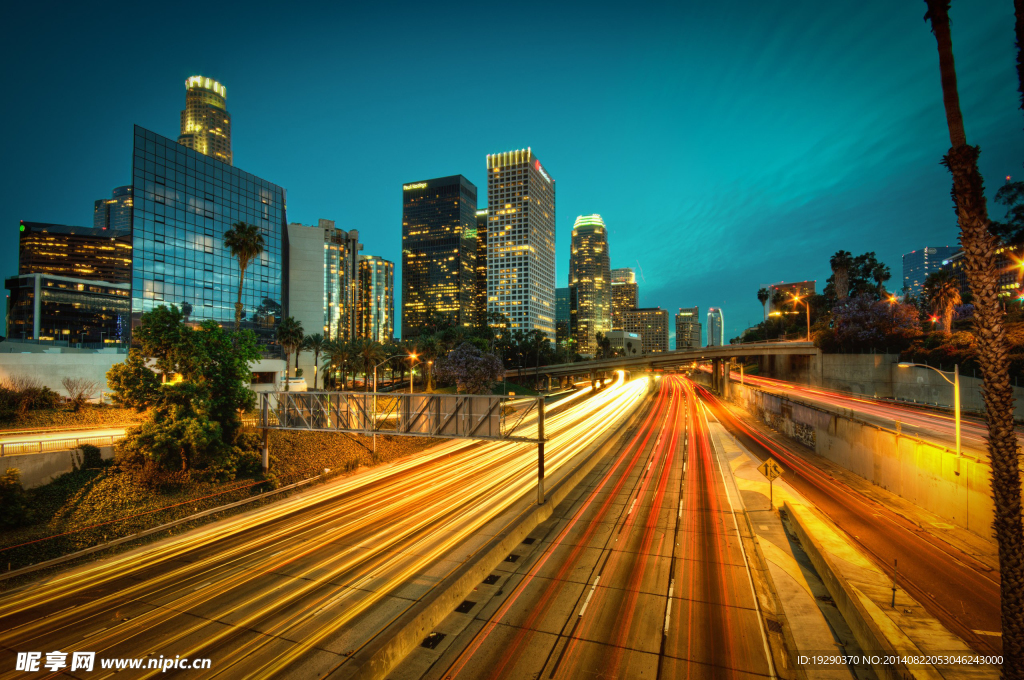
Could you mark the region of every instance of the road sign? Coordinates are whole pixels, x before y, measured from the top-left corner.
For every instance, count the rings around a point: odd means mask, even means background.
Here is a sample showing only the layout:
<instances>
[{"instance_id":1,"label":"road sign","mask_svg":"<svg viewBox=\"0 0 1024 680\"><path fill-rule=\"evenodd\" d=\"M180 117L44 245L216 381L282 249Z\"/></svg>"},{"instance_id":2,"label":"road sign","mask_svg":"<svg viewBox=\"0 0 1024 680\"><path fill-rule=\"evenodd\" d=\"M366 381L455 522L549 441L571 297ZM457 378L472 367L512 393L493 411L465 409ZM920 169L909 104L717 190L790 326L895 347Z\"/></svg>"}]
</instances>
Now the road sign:
<instances>
[{"instance_id":1,"label":"road sign","mask_svg":"<svg viewBox=\"0 0 1024 680\"><path fill-rule=\"evenodd\" d=\"M771 458L769 458L760 465L757 469L760 473L770 481L772 481L782 475L783 470L775 460Z\"/></svg>"}]
</instances>

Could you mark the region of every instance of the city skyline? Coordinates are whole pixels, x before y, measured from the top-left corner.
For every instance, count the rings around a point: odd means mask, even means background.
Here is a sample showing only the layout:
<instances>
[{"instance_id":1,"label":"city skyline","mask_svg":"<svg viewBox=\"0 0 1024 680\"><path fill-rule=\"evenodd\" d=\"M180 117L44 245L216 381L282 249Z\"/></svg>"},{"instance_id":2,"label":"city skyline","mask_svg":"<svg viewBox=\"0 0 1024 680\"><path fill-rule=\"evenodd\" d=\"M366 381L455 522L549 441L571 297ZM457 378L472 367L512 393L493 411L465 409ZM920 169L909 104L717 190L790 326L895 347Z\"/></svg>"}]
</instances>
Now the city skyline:
<instances>
[{"instance_id":1,"label":"city skyline","mask_svg":"<svg viewBox=\"0 0 1024 680\"><path fill-rule=\"evenodd\" d=\"M133 122L169 138L178 135L183 81L194 74L208 76L230 89L233 161L258 176L271 178L288 191L288 222L312 223L321 215L334 215L342 229L360 228L369 251L400 262L400 206L394 186L410 177L437 177L461 173L480 188L486 185L485 155L493 150L532 147L559 182L555 286L566 285L570 226L575 215L599 212L609 221L614 267L639 266L643 306L715 306L727 310L726 340L761 318L755 281L826 279L831 252L875 250L898 276L901 255L924 245L955 243L956 227L948 196L948 177L937 161L948 148L933 47L916 5L896 8L873 19L870 7L846 24L833 20L841 9L814 7L814 32L796 10L781 19L772 37L757 35L765 10L750 5L741 13L695 6L659 11L655 32L704 28L705 73L683 68L689 48L642 47L636 19L615 25L608 10L600 7L582 19L586 26L617 34L625 41L626 62L616 67L613 56L588 63L573 55L573 42L558 44L578 16L561 8L533 40L540 50L528 60L552 59L556 67L506 112L464 116L468 132L455 142L430 134L408 135L413 130L431 130L449 117L425 111L391 110L392 67L425 46L410 18L399 20L394 36L375 46L355 35L349 50L368 54L341 87L320 71L301 73L310 54L234 58L249 19L241 18L216 45L186 38L181 62L149 54L124 66L134 85L126 92L95 88L98 72L123 61L124 50L87 41L93 16L73 8L50 22L60 50L87 50L96 73L76 61L57 74L42 63L14 73L14 84L39 104L40 116L14 106L3 114L8 126L24 133L5 140L5 150L20 163L6 171L3 220L87 225L94 200L132 179L125 139ZM963 104L972 141L982 146L981 166L990 198L1006 176L1020 172L1021 129L1016 118L1011 7L982 2L954 5ZM335 103L348 99L355 91L364 103L327 118L296 104L317 95ZM584 93L596 89L611 99L631 100L604 114L579 108ZM713 160L698 178L679 173L673 161L684 150ZM146 10L153 33L128 39L133 45L147 43L175 28L158 25L162 10ZM9 275L17 271L12 229L0 265ZM613 121L628 113L644 121L643 131L619 130ZM15 11L26 26L43 25L36 8L20 7ZM757 82L762 68L777 75L777 97ZM629 76L659 64L679 64L638 82ZM382 20L370 9L352 18L356 28ZM604 175L612 167L625 190L610 193ZM7 44L10 51L27 50L31 31ZM470 60L471 76L487 74L486 59ZM284 93L268 98L263 81L280 82ZM743 59L760 64L749 76L735 73ZM452 48L428 45L427 56L440 59ZM824 64L838 73L823 94ZM846 54L837 45L869 33ZM769 242L749 247L759 234L775 234ZM528 115L541 97L546 116ZM700 132L692 139L681 138L676 127ZM109 20L127 27L132 19L114 14ZM432 102L438 95L420 87L420 97ZM686 239L659 238L678 229ZM325 28L338 17L325 9ZM816 66L800 58L814 50ZM235 16L219 8L214 17Z\"/></svg>"}]
</instances>

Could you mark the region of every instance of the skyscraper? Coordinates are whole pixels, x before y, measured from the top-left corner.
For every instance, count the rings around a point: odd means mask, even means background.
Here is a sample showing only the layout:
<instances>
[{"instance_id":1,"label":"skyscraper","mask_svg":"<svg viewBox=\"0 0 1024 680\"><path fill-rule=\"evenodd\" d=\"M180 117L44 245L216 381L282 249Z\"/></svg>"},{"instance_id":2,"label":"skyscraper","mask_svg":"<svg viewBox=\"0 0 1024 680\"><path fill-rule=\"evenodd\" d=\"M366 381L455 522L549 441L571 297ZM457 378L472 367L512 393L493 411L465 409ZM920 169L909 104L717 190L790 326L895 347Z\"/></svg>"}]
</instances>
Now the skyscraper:
<instances>
[{"instance_id":1,"label":"skyscraper","mask_svg":"<svg viewBox=\"0 0 1024 680\"><path fill-rule=\"evenodd\" d=\"M721 308L709 308L707 315L707 346L724 346L724 320Z\"/></svg>"},{"instance_id":2,"label":"skyscraper","mask_svg":"<svg viewBox=\"0 0 1024 680\"><path fill-rule=\"evenodd\" d=\"M394 336L394 263L381 257L370 255L359 255L359 303L357 309L357 321L359 337L369 338L377 342L389 342Z\"/></svg>"},{"instance_id":3,"label":"skyscraper","mask_svg":"<svg viewBox=\"0 0 1024 680\"><path fill-rule=\"evenodd\" d=\"M63 225L22 221L19 225L19 275L45 274L112 283L130 283L132 274L132 240L130 230L120 235L101 228Z\"/></svg>"},{"instance_id":4,"label":"skyscraper","mask_svg":"<svg viewBox=\"0 0 1024 680\"><path fill-rule=\"evenodd\" d=\"M612 329L617 330L623 330L625 321L624 312L638 307L639 303L638 296L638 286L633 268L619 268L611 270L612 317Z\"/></svg>"},{"instance_id":5,"label":"skyscraper","mask_svg":"<svg viewBox=\"0 0 1024 680\"><path fill-rule=\"evenodd\" d=\"M691 308L680 308L675 318L676 346L676 350L691 349L696 349L702 347L702 325L699 320L699 307L693 307Z\"/></svg>"},{"instance_id":6,"label":"skyscraper","mask_svg":"<svg viewBox=\"0 0 1024 680\"><path fill-rule=\"evenodd\" d=\"M111 236L122 236L130 234L133 202L132 186L123 186L113 189L112 198L96 200L94 204L94 222L93 227L98 230L107 232Z\"/></svg>"},{"instance_id":7,"label":"skyscraper","mask_svg":"<svg viewBox=\"0 0 1024 680\"><path fill-rule=\"evenodd\" d=\"M487 232L488 210L486 208L477 210L476 215L477 222L475 267L476 273L474 306L476 311L476 325L483 327L487 325L486 317L487 313Z\"/></svg>"},{"instance_id":8,"label":"skyscraper","mask_svg":"<svg viewBox=\"0 0 1024 680\"><path fill-rule=\"evenodd\" d=\"M902 256L903 281L903 291L914 297L920 297L924 282L930 274L943 268L943 261L949 259L956 253L960 251L959 247L944 246L940 247L927 247L912 251Z\"/></svg>"},{"instance_id":9,"label":"skyscraper","mask_svg":"<svg viewBox=\"0 0 1024 680\"><path fill-rule=\"evenodd\" d=\"M445 177L403 184L402 307L401 338L409 338L422 332L437 313L454 326L473 326L477 318L475 311L476 284L477 188L462 175Z\"/></svg>"},{"instance_id":10,"label":"skyscraper","mask_svg":"<svg viewBox=\"0 0 1024 680\"><path fill-rule=\"evenodd\" d=\"M624 312L625 320L625 332L641 335L642 349L644 353L657 352L665 352L669 350L669 311L658 308L638 308Z\"/></svg>"},{"instance_id":11,"label":"skyscraper","mask_svg":"<svg viewBox=\"0 0 1024 680\"><path fill-rule=\"evenodd\" d=\"M300 322L307 334L320 333L329 339L349 341L358 337L357 312L360 295L358 282L360 242L358 230L338 229L334 220L320 219L316 225L308 226L293 222L287 226L288 256L288 271L287 306L288 314Z\"/></svg>"},{"instance_id":12,"label":"skyscraper","mask_svg":"<svg viewBox=\"0 0 1024 680\"><path fill-rule=\"evenodd\" d=\"M233 157L231 147L231 120L226 108L226 88L218 82L209 78L197 75L186 79L186 104L180 115L180 134L178 143L205 155L211 156L229 165L233 165Z\"/></svg>"},{"instance_id":13,"label":"skyscraper","mask_svg":"<svg viewBox=\"0 0 1024 680\"><path fill-rule=\"evenodd\" d=\"M488 187L488 311L508 315L512 328L542 331L550 340L555 341L555 183L529 149L487 155Z\"/></svg>"},{"instance_id":14,"label":"skyscraper","mask_svg":"<svg viewBox=\"0 0 1024 680\"><path fill-rule=\"evenodd\" d=\"M556 288L555 294L556 324L556 342L560 344L569 339L570 335L570 293L568 287Z\"/></svg>"},{"instance_id":15,"label":"skyscraper","mask_svg":"<svg viewBox=\"0 0 1024 680\"><path fill-rule=\"evenodd\" d=\"M583 354L594 354L597 349L596 333L606 334L611 328L611 281L607 230L600 215L578 216L573 227L569 271L570 317L570 336L576 340L578 351Z\"/></svg>"}]
</instances>

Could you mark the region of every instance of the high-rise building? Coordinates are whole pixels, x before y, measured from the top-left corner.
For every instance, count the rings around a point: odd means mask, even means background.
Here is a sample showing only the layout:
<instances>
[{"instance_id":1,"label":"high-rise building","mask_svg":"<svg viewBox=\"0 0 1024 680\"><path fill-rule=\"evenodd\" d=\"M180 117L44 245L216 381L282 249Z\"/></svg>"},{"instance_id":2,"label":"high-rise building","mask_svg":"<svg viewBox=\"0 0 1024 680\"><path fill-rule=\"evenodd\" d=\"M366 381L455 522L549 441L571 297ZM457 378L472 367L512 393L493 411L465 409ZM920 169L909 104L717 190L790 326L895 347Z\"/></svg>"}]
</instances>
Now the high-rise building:
<instances>
[{"instance_id":1,"label":"high-rise building","mask_svg":"<svg viewBox=\"0 0 1024 680\"><path fill-rule=\"evenodd\" d=\"M453 326L473 326L478 318L475 309L476 286L477 188L462 175L445 177L403 184L402 286L401 338L409 338L420 334L438 315Z\"/></svg>"},{"instance_id":2,"label":"high-rise building","mask_svg":"<svg viewBox=\"0 0 1024 680\"><path fill-rule=\"evenodd\" d=\"M530 149L487 155L488 187L488 311L507 315L512 328L542 331L553 342L555 337L555 183Z\"/></svg>"},{"instance_id":3,"label":"high-rise building","mask_svg":"<svg viewBox=\"0 0 1024 680\"><path fill-rule=\"evenodd\" d=\"M569 269L570 319L570 336L576 340L578 352L593 355L597 349L596 333L604 334L611 330L611 281L607 230L600 215L577 216L573 229Z\"/></svg>"},{"instance_id":4,"label":"high-rise building","mask_svg":"<svg viewBox=\"0 0 1024 680\"><path fill-rule=\"evenodd\" d=\"M226 327L233 327L240 271L236 260L224 245L224 234L239 220L259 227L265 245L262 254L248 264L242 289L243 327L254 331L262 345L275 345L277 323L285 312L284 245L286 222L284 189L209 155L203 154L138 126L134 127L133 182L132 325L138 324L142 313L168 303L184 308L191 323L212 320Z\"/></svg>"},{"instance_id":5,"label":"high-rise building","mask_svg":"<svg viewBox=\"0 0 1024 680\"><path fill-rule=\"evenodd\" d=\"M707 318L707 346L724 346L724 320L721 308L712 308L708 309Z\"/></svg>"},{"instance_id":6,"label":"high-rise building","mask_svg":"<svg viewBox=\"0 0 1024 680\"><path fill-rule=\"evenodd\" d=\"M482 327L487 326L487 228L488 212L486 208L477 210L476 215L477 222L475 268L476 272L474 305L476 309L476 325Z\"/></svg>"},{"instance_id":7,"label":"high-rise building","mask_svg":"<svg viewBox=\"0 0 1024 680\"><path fill-rule=\"evenodd\" d=\"M798 282L780 282L766 286L769 292L768 313L784 310L793 310L792 298L796 296L801 298L816 294L816 280L809 280ZM775 304L776 297L781 298L781 302Z\"/></svg>"},{"instance_id":8,"label":"high-rise building","mask_svg":"<svg viewBox=\"0 0 1024 680\"><path fill-rule=\"evenodd\" d=\"M624 326L624 311L635 309L639 306L638 289L634 270L630 268L611 269L612 318L612 328L616 330L622 330Z\"/></svg>"},{"instance_id":9,"label":"high-rise building","mask_svg":"<svg viewBox=\"0 0 1024 680\"><path fill-rule=\"evenodd\" d=\"M111 199L97 199L94 204L94 228L106 232L111 236L122 236L130 234L133 202L131 186L123 186L113 189Z\"/></svg>"},{"instance_id":10,"label":"high-rise building","mask_svg":"<svg viewBox=\"0 0 1024 680\"><path fill-rule=\"evenodd\" d=\"M995 251L995 266L997 273L997 293L1000 297L1021 299L1024 294L1024 281L1020 279L1021 264L1024 260L1024 245L1001 245ZM965 269L965 255L961 249L943 261L943 269L948 270L957 282L963 299L970 299L971 291Z\"/></svg>"},{"instance_id":11,"label":"high-rise building","mask_svg":"<svg viewBox=\"0 0 1024 680\"><path fill-rule=\"evenodd\" d=\"M699 319L699 306L690 308L680 308L675 318L676 350L695 349L702 347L702 325Z\"/></svg>"},{"instance_id":12,"label":"high-rise building","mask_svg":"<svg viewBox=\"0 0 1024 680\"><path fill-rule=\"evenodd\" d=\"M44 274L94 281L104 281L110 283L130 283L132 274L132 241L130 229L121 235L115 235L109 230L93 227L83 227L23 221L19 225L19 275Z\"/></svg>"},{"instance_id":13,"label":"high-rise building","mask_svg":"<svg viewBox=\"0 0 1024 680\"><path fill-rule=\"evenodd\" d=\"M6 278L6 287L9 292L7 315L7 338L77 346L101 347L124 342L127 333L131 302L129 283L112 283L39 273L35 273Z\"/></svg>"},{"instance_id":14,"label":"high-rise building","mask_svg":"<svg viewBox=\"0 0 1024 680\"><path fill-rule=\"evenodd\" d=\"M213 157L229 165L233 165L233 157L231 147L231 119L226 107L226 88L218 82L207 77L195 75L186 80L186 104L180 115L180 134L178 143L205 155Z\"/></svg>"},{"instance_id":15,"label":"high-rise building","mask_svg":"<svg viewBox=\"0 0 1024 680\"><path fill-rule=\"evenodd\" d=\"M358 230L345 230L337 228L334 220L320 219L316 225L308 226L293 222L287 226L288 264L287 310L303 327L306 334L321 333L325 338L347 342L358 337L357 311L360 295L358 282L360 242Z\"/></svg>"},{"instance_id":16,"label":"high-rise building","mask_svg":"<svg viewBox=\"0 0 1024 680\"><path fill-rule=\"evenodd\" d=\"M381 257L370 255L359 255L359 303L357 309L357 322L359 336L383 343L391 341L394 335L394 263Z\"/></svg>"},{"instance_id":17,"label":"high-rise building","mask_svg":"<svg viewBox=\"0 0 1024 680\"><path fill-rule=\"evenodd\" d=\"M949 259L961 249L955 246L943 246L941 247L927 247L912 251L902 256L903 282L903 292L914 297L920 297L925 280L930 274L943 268L943 261Z\"/></svg>"},{"instance_id":18,"label":"high-rise building","mask_svg":"<svg viewBox=\"0 0 1024 680\"><path fill-rule=\"evenodd\" d=\"M570 320L571 316L570 301L570 291L569 287L560 287L555 290L556 343L561 344L565 342L570 338Z\"/></svg>"},{"instance_id":19,"label":"high-rise building","mask_svg":"<svg viewBox=\"0 0 1024 680\"><path fill-rule=\"evenodd\" d=\"M624 311L625 325L624 332L640 334L643 353L658 352L665 352L669 350L669 311L658 308L640 308Z\"/></svg>"}]
</instances>

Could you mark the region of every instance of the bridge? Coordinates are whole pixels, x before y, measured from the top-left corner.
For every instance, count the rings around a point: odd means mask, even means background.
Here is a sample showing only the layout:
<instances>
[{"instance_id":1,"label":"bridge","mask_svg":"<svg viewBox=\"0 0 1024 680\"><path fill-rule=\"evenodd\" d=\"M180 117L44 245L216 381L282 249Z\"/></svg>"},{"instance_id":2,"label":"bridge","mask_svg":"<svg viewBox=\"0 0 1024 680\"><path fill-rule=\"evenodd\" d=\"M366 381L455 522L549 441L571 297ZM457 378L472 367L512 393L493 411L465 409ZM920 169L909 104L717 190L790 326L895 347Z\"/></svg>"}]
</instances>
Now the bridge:
<instances>
[{"instance_id":1,"label":"bridge","mask_svg":"<svg viewBox=\"0 0 1024 680\"><path fill-rule=\"evenodd\" d=\"M710 362L712 366L712 388L718 391L729 382L729 372L723 367L739 358L757 357L761 360L778 357L807 357L806 366L810 385L820 384L821 364L821 351L812 342L803 341L789 342L762 342L735 344L641 354L542 366L506 369L506 379L534 380L538 383L557 380L589 379L598 390L602 379L606 374L618 370L632 371L677 369L694 362Z\"/></svg>"}]
</instances>

